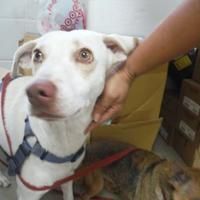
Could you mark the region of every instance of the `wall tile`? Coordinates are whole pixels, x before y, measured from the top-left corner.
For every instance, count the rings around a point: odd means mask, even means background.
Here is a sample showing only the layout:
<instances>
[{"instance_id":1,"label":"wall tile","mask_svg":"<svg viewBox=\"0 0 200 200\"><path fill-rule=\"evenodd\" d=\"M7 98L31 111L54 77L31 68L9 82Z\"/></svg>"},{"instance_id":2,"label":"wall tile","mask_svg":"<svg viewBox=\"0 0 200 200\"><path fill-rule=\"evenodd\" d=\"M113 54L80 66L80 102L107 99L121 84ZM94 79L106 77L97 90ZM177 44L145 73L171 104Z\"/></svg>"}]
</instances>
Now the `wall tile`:
<instances>
[{"instance_id":1,"label":"wall tile","mask_svg":"<svg viewBox=\"0 0 200 200\"><path fill-rule=\"evenodd\" d=\"M38 33L37 23L36 20L26 20L25 25L25 32L32 33Z\"/></svg>"},{"instance_id":2,"label":"wall tile","mask_svg":"<svg viewBox=\"0 0 200 200\"><path fill-rule=\"evenodd\" d=\"M20 39L23 37L25 30L24 20L10 20L0 19L0 42L1 46L0 53L0 60L8 60L12 58L15 51L17 48L19 38Z\"/></svg>"},{"instance_id":3,"label":"wall tile","mask_svg":"<svg viewBox=\"0 0 200 200\"><path fill-rule=\"evenodd\" d=\"M38 15L39 7L39 1L33 0L25 0L27 1L26 14L26 18L31 19L37 19Z\"/></svg>"},{"instance_id":4,"label":"wall tile","mask_svg":"<svg viewBox=\"0 0 200 200\"><path fill-rule=\"evenodd\" d=\"M0 69L2 67L8 69L10 69L12 64L12 60L0 60Z\"/></svg>"},{"instance_id":5,"label":"wall tile","mask_svg":"<svg viewBox=\"0 0 200 200\"><path fill-rule=\"evenodd\" d=\"M25 16L26 4L26 0L0 0L0 5L1 3L0 10L0 18L24 18Z\"/></svg>"},{"instance_id":6,"label":"wall tile","mask_svg":"<svg viewBox=\"0 0 200 200\"><path fill-rule=\"evenodd\" d=\"M37 25L36 20L38 16L39 6L39 0L0 0L0 42L1 46L0 53L0 66L9 67L14 53L17 48L18 44L18 40L22 38L25 32L31 32L38 33ZM156 10L160 16L167 12L172 8L179 3L184 0L169 0L168 4L165 9ZM98 1L102 4L103 0L79 0L85 4ZM138 19L135 25L145 23ZM147 20L148 26L152 27L156 24L151 24L151 22ZM163 4L158 0L156 0L160 4L156 6L161 8ZM148 28L144 28L143 32L148 32L149 30ZM155 0L148 4L153 5L153 3ZM96 16L96 12L92 17ZM121 17L120 20L125 21ZM109 27L110 23L107 22ZM137 1L141 3L142 5L141 1ZM137 17L140 19L140 16ZM102 21L102 18L99 20ZM146 18L148 19L148 15ZM153 17L157 16L150 16ZM106 8L101 8L104 9ZM105 23L104 24L105 27Z\"/></svg>"},{"instance_id":7,"label":"wall tile","mask_svg":"<svg viewBox=\"0 0 200 200\"><path fill-rule=\"evenodd\" d=\"M38 33L37 22L36 20L26 20L25 25L25 32L36 33Z\"/></svg>"}]
</instances>

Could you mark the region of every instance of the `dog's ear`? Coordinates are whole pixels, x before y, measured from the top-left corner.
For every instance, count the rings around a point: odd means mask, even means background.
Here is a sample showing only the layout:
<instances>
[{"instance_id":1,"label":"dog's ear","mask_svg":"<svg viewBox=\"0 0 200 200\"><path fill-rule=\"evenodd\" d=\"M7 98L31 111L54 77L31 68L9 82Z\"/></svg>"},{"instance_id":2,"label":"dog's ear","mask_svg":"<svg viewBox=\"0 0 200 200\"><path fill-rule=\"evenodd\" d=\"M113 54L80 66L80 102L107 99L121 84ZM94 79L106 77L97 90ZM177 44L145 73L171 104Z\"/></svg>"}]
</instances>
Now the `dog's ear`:
<instances>
[{"instance_id":1,"label":"dog's ear","mask_svg":"<svg viewBox=\"0 0 200 200\"><path fill-rule=\"evenodd\" d=\"M141 38L125 36L115 35L117 34L110 34L112 35L108 35L104 36L103 41L109 51L109 65L107 70L109 74L114 71L118 69L119 66L121 66L121 64L125 62L129 54L137 47L141 40Z\"/></svg>"},{"instance_id":2,"label":"dog's ear","mask_svg":"<svg viewBox=\"0 0 200 200\"><path fill-rule=\"evenodd\" d=\"M173 161L171 166L170 169L169 183L175 188L177 188L186 183L190 180L190 177L187 172L187 167L183 166L179 163L175 161Z\"/></svg>"},{"instance_id":3,"label":"dog's ear","mask_svg":"<svg viewBox=\"0 0 200 200\"><path fill-rule=\"evenodd\" d=\"M193 199L198 200L200 199L200 182L199 180L200 172L195 171L195 169L189 168L179 168L179 170L177 171L175 171L174 175L169 179L169 183L173 189L173 194L174 200L182 200L186 199L191 200Z\"/></svg>"},{"instance_id":4,"label":"dog's ear","mask_svg":"<svg viewBox=\"0 0 200 200\"><path fill-rule=\"evenodd\" d=\"M169 183L177 190L179 190L182 186L187 184L191 179L189 175L182 169L181 169L175 173L169 180Z\"/></svg>"},{"instance_id":5,"label":"dog's ear","mask_svg":"<svg viewBox=\"0 0 200 200\"><path fill-rule=\"evenodd\" d=\"M18 76L20 73L20 69L22 70L27 69L31 70L31 63L32 51L36 44L36 41L34 40L32 41L27 42L20 47L19 47L15 53L13 60L11 71L11 75L13 78Z\"/></svg>"}]
</instances>

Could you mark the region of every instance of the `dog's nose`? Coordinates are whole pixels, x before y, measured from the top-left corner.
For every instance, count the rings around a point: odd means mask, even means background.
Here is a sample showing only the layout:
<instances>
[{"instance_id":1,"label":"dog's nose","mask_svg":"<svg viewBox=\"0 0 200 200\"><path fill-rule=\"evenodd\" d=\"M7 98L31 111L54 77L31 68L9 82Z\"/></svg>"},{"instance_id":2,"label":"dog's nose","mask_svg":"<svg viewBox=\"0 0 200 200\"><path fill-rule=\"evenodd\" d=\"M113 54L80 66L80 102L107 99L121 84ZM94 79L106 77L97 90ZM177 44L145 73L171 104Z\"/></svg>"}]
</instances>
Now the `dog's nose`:
<instances>
[{"instance_id":1,"label":"dog's nose","mask_svg":"<svg viewBox=\"0 0 200 200\"><path fill-rule=\"evenodd\" d=\"M26 90L27 95L29 100L31 104L36 105L44 105L48 106L54 101L56 93L56 86L50 81L45 80L41 80L36 82L35 82L29 86Z\"/></svg>"}]
</instances>

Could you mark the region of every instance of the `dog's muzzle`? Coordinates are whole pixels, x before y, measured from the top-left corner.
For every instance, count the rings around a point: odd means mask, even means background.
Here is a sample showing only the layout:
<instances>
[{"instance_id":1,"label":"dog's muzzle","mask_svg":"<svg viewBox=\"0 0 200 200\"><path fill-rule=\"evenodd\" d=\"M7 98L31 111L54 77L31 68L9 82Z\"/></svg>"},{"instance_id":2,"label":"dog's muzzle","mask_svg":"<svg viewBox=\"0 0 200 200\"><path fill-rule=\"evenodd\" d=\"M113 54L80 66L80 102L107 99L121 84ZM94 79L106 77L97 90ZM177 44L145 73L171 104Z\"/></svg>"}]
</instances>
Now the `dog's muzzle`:
<instances>
[{"instance_id":1,"label":"dog's muzzle","mask_svg":"<svg viewBox=\"0 0 200 200\"><path fill-rule=\"evenodd\" d=\"M40 117L47 118L52 116L53 118L59 116L59 112L57 115L56 108L56 102L57 88L51 81L47 80L39 80L34 82L26 88L26 93L29 101L31 105L31 110L32 114Z\"/></svg>"}]
</instances>

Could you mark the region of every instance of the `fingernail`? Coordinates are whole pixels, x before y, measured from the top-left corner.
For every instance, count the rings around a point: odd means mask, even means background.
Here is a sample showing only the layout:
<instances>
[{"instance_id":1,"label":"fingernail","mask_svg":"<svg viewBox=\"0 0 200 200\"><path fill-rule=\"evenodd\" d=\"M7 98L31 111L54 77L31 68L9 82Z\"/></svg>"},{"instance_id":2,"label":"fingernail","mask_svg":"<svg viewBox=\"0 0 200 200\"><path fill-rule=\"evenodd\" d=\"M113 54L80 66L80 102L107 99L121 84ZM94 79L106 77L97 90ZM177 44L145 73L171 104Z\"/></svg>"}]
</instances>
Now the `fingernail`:
<instances>
[{"instance_id":1,"label":"fingernail","mask_svg":"<svg viewBox=\"0 0 200 200\"><path fill-rule=\"evenodd\" d=\"M99 114L95 114L93 120L95 121L93 122L98 122L100 119L100 115Z\"/></svg>"},{"instance_id":2,"label":"fingernail","mask_svg":"<svg viewBox=\"0 0 200 200\"><path fill-rule=\"evenodd\" d=\"M105 121L104 120L103 124L108 126L112 124L112 120L110 119Z\"/></svg>"}]
</instances>

